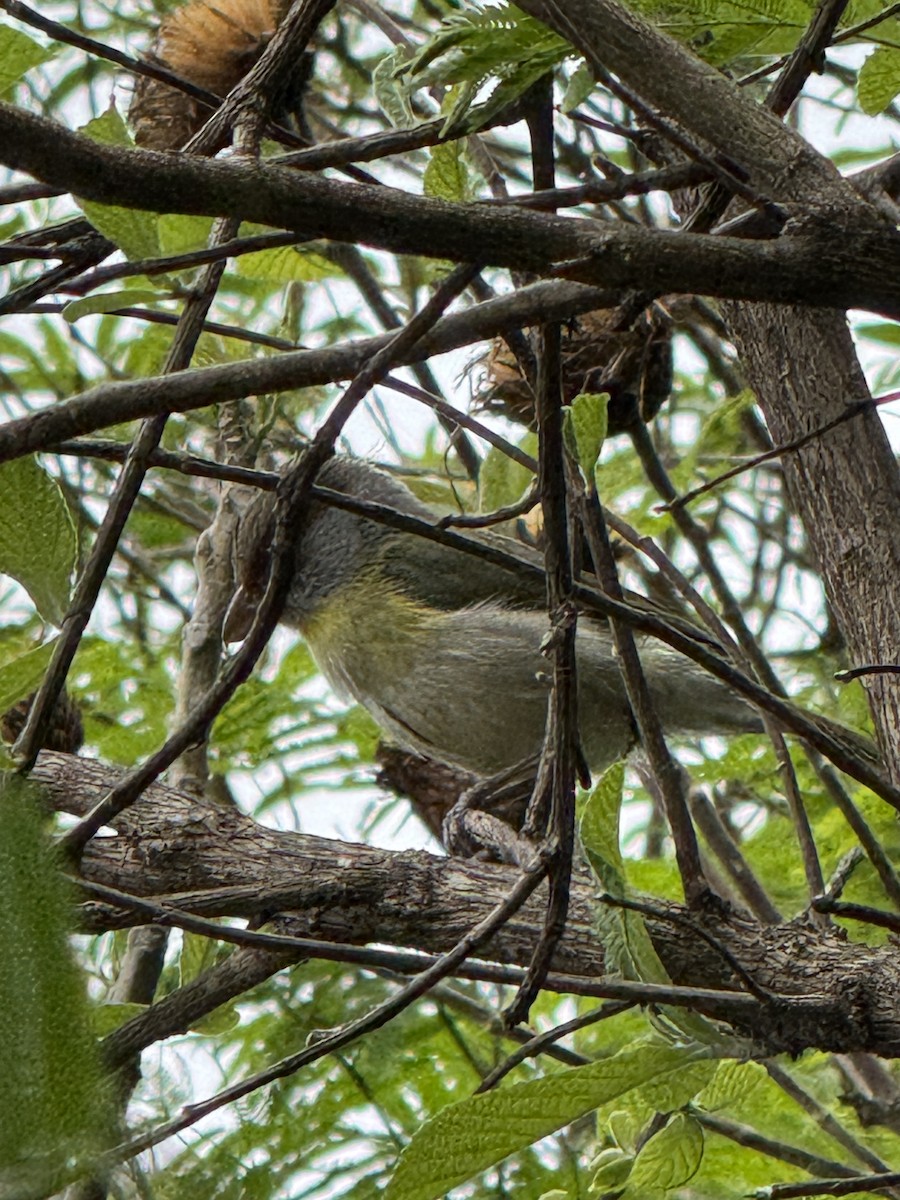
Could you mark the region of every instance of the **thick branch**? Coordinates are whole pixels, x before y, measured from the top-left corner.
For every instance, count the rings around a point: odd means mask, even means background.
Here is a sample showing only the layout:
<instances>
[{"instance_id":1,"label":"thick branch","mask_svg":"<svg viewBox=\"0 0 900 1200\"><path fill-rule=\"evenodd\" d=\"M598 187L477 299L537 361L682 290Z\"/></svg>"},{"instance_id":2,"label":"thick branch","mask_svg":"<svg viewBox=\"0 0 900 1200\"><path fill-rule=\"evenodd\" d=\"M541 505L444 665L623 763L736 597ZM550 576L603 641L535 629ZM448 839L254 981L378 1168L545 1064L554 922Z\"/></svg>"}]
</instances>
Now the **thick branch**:
<instances>
[{"instance_id":1,"label":"thick branch","mask_svg":"<svg viewBox=\"0 0 900 1200\"><path fill-rule=\"evenodd\" d=\"M395 189L314 178L277 167L229 161L211 161L106 146L7 104L0 104L0 162L94 201L156 211L238 217L309 236L364 244L392 251L548 273L613 288L821 305L824 296L840 308L858 307L900 317L900 236L860 200L852 208L852 227L837 229L824 222L812 233L765 242L657 231L623 223L605 223L528 211L452 203L406 194Z\"/></svg>"},{"instance_id":2,"label":"thick branch","mask_svg":"<svg viewBox=\"0 0 900 1200\"><path fill-rule=\"evenodd\" d=\"M93 839L81 864L86 877L135 894L160 896L192 913L257 918L290 909L290 928L297 935L359 945L372 941L441 952L454 945L508 890L513 873L508 868L417 853L394 853L268 829L236 812L202 807L196 799L155 784L142 800L116 818L117 837ZM771 927L715 906L699 914L672 909L680 921L651 923L654 940L673 981L678 985L736 990L740 987L718 945L736 958L758 985L776 995L773 1005L758 1004L747 1016L745 993L738 1012L720 1011L741 1035L752 1039L761 1054L817 1048L844 1052L864 1050L887 1056L900 1054L900 966L892 949L872 949L847 942L841 932L802 920ZM44 786L52 807L77 814L86 812L117 778L115 770L72 756L43 753L32 777ZM554 969L595 977L603 973L603 953L593 930L590 896L581 888L574 895L569 924L555 956ZM527 963L540 928L543 902L538 894L492 941L482 954L503 963ZM89 906L83 912L87 927L100 928L99 913L108 911Z\"/></svg>"}]
</instances>

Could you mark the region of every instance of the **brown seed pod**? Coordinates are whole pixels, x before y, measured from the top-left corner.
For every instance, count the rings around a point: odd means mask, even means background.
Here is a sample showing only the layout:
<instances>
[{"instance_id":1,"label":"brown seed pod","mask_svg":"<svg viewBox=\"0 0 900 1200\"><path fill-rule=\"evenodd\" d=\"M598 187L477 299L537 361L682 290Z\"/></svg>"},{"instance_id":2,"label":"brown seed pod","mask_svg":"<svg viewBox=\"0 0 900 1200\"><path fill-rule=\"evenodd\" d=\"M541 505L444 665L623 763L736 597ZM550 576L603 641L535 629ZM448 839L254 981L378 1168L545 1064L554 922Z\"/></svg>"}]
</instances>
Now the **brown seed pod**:
<instances>
[{"instance_id":1,"label":"brown seed pod","mask_svg":"<svg viewBox=\"0 0 900 1200\"><path fill-rule=\"evenodd\" d=\"M646 310L629 328L621 329L621 311L611 309L597 310L576 318L562 331L562 386L564 402L569 404L579 392L609 392L609 434L621 433L638 420L648 423L657 414L672 389L671 321L657 308ZM507 341L497 338L486 357L487 386L476 396L476 406L530 427L534 424L535 412L533 391Z\"/></svg>"},{"instance_id":2,"label":"brown seed pod","mask_svg":"<svg viewBox=\"0 0 900 1200\"><path fill-rule=\"evenodd\" d=\"M174 72L186 80L221 97L226 96L256 62L274 33L283 11L283 0L193 0L165 17L147 60ZM156 80L141 75L137 80L129 112L136 143L143 148L163 151L179 149L203 126L211 111L192 98Z\"/></svg>"},{"instance_id":3,"label":"brown seed pod","mask_svg":"<svg viewBox=\"0 0 900 1200\"><path fill-rule=\"evenodd\" d=\"M82 747L84 736L80 708L64 689L56 702L42 741L42 748L55 751L74 754ZM13 744L23 729L35 696L33 693L18 702L0 716L0 737L8 744Z\"/></svg>"}]
</instances>

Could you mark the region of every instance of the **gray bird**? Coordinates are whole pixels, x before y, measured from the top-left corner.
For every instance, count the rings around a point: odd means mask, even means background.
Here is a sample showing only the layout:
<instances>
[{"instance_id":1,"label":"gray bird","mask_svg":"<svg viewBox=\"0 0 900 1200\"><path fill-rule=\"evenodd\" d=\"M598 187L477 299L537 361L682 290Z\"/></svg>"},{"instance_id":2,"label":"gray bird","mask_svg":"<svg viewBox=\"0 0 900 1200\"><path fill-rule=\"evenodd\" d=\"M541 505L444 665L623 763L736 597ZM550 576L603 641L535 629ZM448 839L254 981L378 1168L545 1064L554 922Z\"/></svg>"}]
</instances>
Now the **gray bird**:
<instances>
[{"instance_id":1,"label":"gray bird","mask_svg":"<svg viewBox=\"0 0 900 1200\"><path fill-rule=\"evenodd\" d=\"M303 634L322 672L337 692L364 705L384 733L404 747L486 777L539 755L546 725L550 668L540 649L549 627L542 580L522 576L459 550L316 501L298 537L296 571L282 619ZM758 731L763 727L756 711L724 684L689 659L654 638L637 637L644 672L662 725L669 734L706 735ZM581 741L590 769L597 774L635 748L637 735L606 621L582 613L577 630L578 704ZM338 456L327 463L317 478L318 485L434 523L440 518L401 482L364 461ZM272 495L260 493L244 517L238 550L241 585L229 615L227 634L232 640L245 634L264 583L258 550L271 542ZM473 539L510 550L519 558L530 553L518 543L495 533L477 532Z\"/></svg>"}]
</instances>

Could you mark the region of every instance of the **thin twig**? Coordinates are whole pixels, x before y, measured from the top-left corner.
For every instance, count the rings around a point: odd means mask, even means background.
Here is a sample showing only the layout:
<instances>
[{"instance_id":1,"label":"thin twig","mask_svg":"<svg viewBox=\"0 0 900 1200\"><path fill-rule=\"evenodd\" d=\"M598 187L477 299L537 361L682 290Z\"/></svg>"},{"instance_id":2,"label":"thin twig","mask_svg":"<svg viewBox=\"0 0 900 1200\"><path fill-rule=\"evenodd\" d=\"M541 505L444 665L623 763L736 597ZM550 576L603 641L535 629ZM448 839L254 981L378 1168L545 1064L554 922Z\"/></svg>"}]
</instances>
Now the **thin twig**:
<instances>
[{"instance_id":1,"label":"thin twig","mask_svg":"<svg viewBox=\"0 0 900 1200\"><path fill-rule=\"evenodd\" d=\"M503 1078L524 1061L546 1052L547 1048L561 1038L630 1010L634 1005L624 1001L606 1003L572 1020L556 1026L538 1035L534 1035L515 1052L510 1055L487 1076L476 1090L476 1094L487 1092L497 1085Z\"/></svg>"}]
</instances>

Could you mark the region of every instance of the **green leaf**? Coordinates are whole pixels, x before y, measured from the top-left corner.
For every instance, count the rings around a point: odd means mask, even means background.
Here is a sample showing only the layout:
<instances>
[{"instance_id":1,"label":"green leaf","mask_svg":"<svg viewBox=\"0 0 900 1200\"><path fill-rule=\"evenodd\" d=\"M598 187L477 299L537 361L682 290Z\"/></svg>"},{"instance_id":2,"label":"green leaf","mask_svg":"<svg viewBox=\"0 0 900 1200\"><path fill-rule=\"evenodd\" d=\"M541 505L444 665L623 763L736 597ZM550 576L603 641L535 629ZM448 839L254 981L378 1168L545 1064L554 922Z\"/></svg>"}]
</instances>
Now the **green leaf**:
<instances>
[{"instance_id":1,"label":"green leaf","mask_svg":"<svg viewBox=\"0 0 900 1200\"><path fill-rule=\"evenodd\" d=\"M637 1154L622 1200L647 1200L683 1186L697 1173L703 1157L704 1141L702 1128L696 1119L684 1113L677 1113L663 1129L648 1140Z\"/></svg>"},{"instance_id":2,"label":"green leaf","mask_svg":"<svg viewBox=\"0 0 900 1200\"><path fill-rule=\"evenodd\" d=\"M97 1037L104 1037L113 1032L134 1018L143 1014L149 1006L135 1002L115 1003L110 1002L93 1006L90 1013L91 1028Z\"/></svg>"},{"instance_id":3,"label":"green leaf","mask_svg":"<svg viewBox=\"0 0 900 1200\"><path fill-rule=\"evenodd\" d=\"M530 470L514 460L500 449L492 447L481 464L478 480L479 498L479 512L490 512L513 505L522 498L526 491L534 482L535 476ZM534 441L533 435L529 435L527 441Z\"/></svg>"},{"instance_id":4,"label":"green leaf","mask_svg":"<svg viewBox=\"0 0 900 1200\"><path fill-rule=\"evenodd\" d=\"M367 710L360 705L354 705L337 720L337 731L340 738L351 742L356 747L360 762L374 763L376 749L382 737L381 731Z\"/></svg>"},{"instance_id":5,"label":"green leaf","mask_svg":"<svg viewBox=\"0 0 900 1200\"><path fill-rule=\"evenodd\" d=\"M604 889L614 895L624 895L624 869L619 840L619 819L624 783L624 763L620 762L608 768L592 789L584 804L579 825L579 835L582 848L595 875Z\"/></svg>"},{"instance_id":6,"label":"green leaf","mask_svg":"<svg viewBox=\"0 0 900 1200\"><path fill-rule=\"evenodd\" d=\"M747 1102L755 1091L765 1087L770 1081L764 1067L759 1064L734 1060L725 1060L719 1063L713 1079L696 1097L696 1103L708 1112L729 1109L736 1101Z\"/></svg>"},{"instance_id":7,"label":"green leaf","mask_svg":"<svg viewBox=\"0 0 900 1200\"><path fill-rule=\"evenodd\" d=\"M615 1146L601 1152L591 1164L594 1172L591 1182L591 1193L595 1195L621 1189L629 1177L634 1161L634 1156Z\"/></svg>"},{"instance_id":8,"label":"green leaf","mask_svg":"<svg viewBox=\"0 0 900 1200\"><path fill-rule=\"evenodd\" d=\"M166 256L177 255L208 247L213 221L211 217L183 214L160 214L158 222L158 231L161 253Z\"/></svg>"},{"instance_id":9,"label":"green leaf","mask_svg":"<svg viewBox=\"0 0 900 1200\"><path fill-rule=\"evenodd\" d=\"M182 936L182 946L178 961L179 969L179 978L181 986L191 982L216 962L219 945L213 938L185 930Z\"/></svg>"},{"instance_id":10,"label":"green leaf","mask_svg":"<svg viewBox=\"0 0 900 1200\"><path fill-rule=\"evenodd\" d=\"M4 663L0 669L0 712L4 712L36 689L41 680L53 653L55 639L51 639L42 645Z\"/></svg>"},{"instance_id":11,"label":"green leaf","mask_svg":"<svg viewBox=\"0 0 900 1200\"><path fill-rule=\"evenodd\" d=\"M568 448L579 469L586 486L590 487L593 483L596 468L608 428L609 393L581 393L572 400L571 405L564 407L564 437Z\"/></svg>"},{"instance_id":12,"label":"green leaf","mask_svg":"<svg viewBox=\"0 0 900 1200\"><path fill-rule=\"evenodd\" d=\"M262 250L240 256L236 265L238 274L244 277L275 283L302 282L315 282L341 275L340 269L324 255L313 250L301 247L286 246Z\"/></svg>"},{"instance_id":13,"label":"green leaf","mask_svg":"<svg viewBox=\"0 0 900 1200\"><path fill-rule=\"evenodd\" d=\"M467 167L463 155L463 144L458 140L434 146L431 151L429 161L424 174L423 185L424 195L452 201L465 202L471 198L471 190Z\"/></svg>"},{"instance_id":14,"label":"green leaf","mask_svg":"<svg viewBox=\"0 0 900 1200\"><path fill-rule=\"evenodd\" d=\"M48 1179L74 1159L82 1160L104 1144L113 1125L89 1023L88 1006L83 982L71 957L68 943L71 895L56 868L36 790L17 776L0 777L0 997L0 1192L17 1194L9 1182L27 1168L29 1176Z\"/></svg>"},{"instance_id":15,"label":"green leaf","mask_svg":"<svg viewBox=\"0 0 900 1200\"><path fill-rule=\"evenodd\" d=\"M42 46L24 33L4 24L0 29L0 96L5 96L16 82L30 69L53 57L53 51Z\"/></svg>"},{"instance_id":16,"label":"green leaf","mask_svg":"<svg viewBox=\"0 0 900 1200\"><path fill-rule=\"evenodd\" d=\"M567 114L578 108L592 93L596 85L593 73L586 63L582 63L569 79L560 107L561 112Z\"/></svg>"},{"instance_id":17,"label":"green leaf","mask_svg":"<svg viewBox=\"0 0 900 1200\"><path fill-rule=\"evenodd\" d=\"M105 237L123 251L130 261L135 261L159 257L160 253L156 230L156 219L154 214L135 209L106 205L76 197L77 202L88 221Z\"/></svg>"},{"instance_id":18,"label":"green leaf","mask_svg":"<svg viewBox=\"0 0 900 1200\"><path fill-rule=\"evenodd\" d=\"M883 111L900 91L900 48L890 47L878 47L868 57L860 68L857 85L859 102L864 112L869 115L875 115Z\"/></svg>"},{"instance_id":19,"label":"green leaf","mask_svg":"<svg viewBox=\"0 0 900 1200\"><path fill-rule=\"evenodd\" d=\"M444 1110L418 1132L401 1157L387 1190L387 1200L436 1200L450 1190L505 1158L604 1104L641 1088L650 1103L663 1112L683 1105L693 1096L714 1068L706 1050L675 1048L649 1042L594 1064L555 1073L548 1077L469 1098ZM706 1068L699 1076L691 1073L700 1063Z\"/></svg>"},{"instance_id":20,"label":"green leaf","mask_svg":"<svg viewBox=\"0 0 900 1200\"><path fill-rule=\"evenodd\" d=\"M136 209L108 205L76 198L85 216L95 228L123 251L130 260L159 257L161 253L158 231L158 214ZM123 148L132 148L134 143L120 114L112 101L106 112L81 127L80 132L101 144Z\"/></svg>"},{"instance_id":21,"label":"green leaf","mask_svg":"<svg viewBox=\"0 0 900 1200\"><path fill-rule=\"evenodd\" d=\"M62 311L63 318L71 324L85 316L100 313L108 313L119 309L157 302L168 294L168 289L160 290L133 288L110 292L105 292L85 297L66 304Z\"/></svg>"},{"instance_id":22,"label":"green leaf","mask_svg":"<svg viewBox=\"0 0 900 1200\"><path fill-rule=\"evenodd\" d=\"M70 578L75 564L77 545L76 533L68 508L58 484L38 463L32 455L12 461L0 467L0 572L15 579L25 587L43 618L58 625L65 614L69 597Z\"/></svg>"},{"instance_id":23,"label":"green leaf","mask_svg":"<svg viewBox=\"0 0 900 1200\"><path fill-rule=\"evenodd\" d=\"M79 131L101 145L125 148L132 148L134 143L126 124L112 100L104 113L81 126Z\"/></svg>"},{"instance_id":24,"label":"green leaf","mask_svg":"<svg viewBox=\"0 0 900 1200\"><path fill-rule=\"evenodd\" d=\"M208 1037L217 1037L226 1034L237 1027L240 1023L240 1014L235 1003L231 1002L220 1006L191 1024L191 1031Z\"/></svg>"},{"instance_id":25,"label":"green leaf","mask_svg":"<svg viewBox=\"0 0 900 1200\"><path fill-rule=\"evenodd\" d=\"M409 128L419 123L410 102L410 89L406 83L398 77L398 73L408 61L409 52L405 46L397 46L379 60L372 73L372 81L375 98L379 106L392 125L398 128Z\"/></svg>"},{"instance_id":26,"label":"green leaf","mask_svg":"<svg viewBox=\"0 0 900 1200\"><path fill-rule=\"evenodd\" d=\"M607 770L590 793L584 807L579 827L580 840L590 867L607 893L616 898L626 899L625 871L619 844L619 820L624 780L624 764L618 762ZM601 903L596 906L595 916L609 967L627 979L636 979L644 982L667 983L669 978L654 948L643 918L640 913Z\"/></svg>"},{"instance_id":27,"label":"green leaf","mask_svg":"<svg viewBox=\"0 0 900 1200\"><path fill-rule=\"evenodd\" d=\"M872 324L863 324L856 326L855 332L860 336L869 338L880 343L894 347L900 346L900 324L893 322L879 322Z\"/></svg>"},{"instance_id":28,"label":"green leaf","mask_svg":"<svg viewBox=\"0 0 900 1200\"><path fill-rule=\"evenodd\" d=\"M462 12L453 12L446 17L433 37L413 56L396 68L396 73L403 76L410 92L422 87L453 87L443 131L445 137L451 129L461 135L475 127L469 119L469 109L487 85L495 84L478 111L478 120L482 125L525 92L536 80L544 76L573 53L572 47L537 20L510 4L474 4Z\"/></svg>"}]
</instances>

